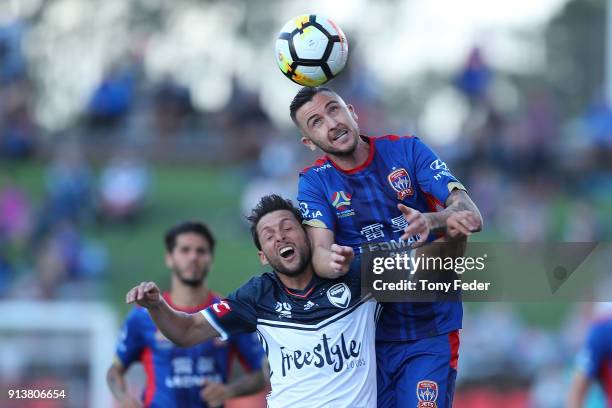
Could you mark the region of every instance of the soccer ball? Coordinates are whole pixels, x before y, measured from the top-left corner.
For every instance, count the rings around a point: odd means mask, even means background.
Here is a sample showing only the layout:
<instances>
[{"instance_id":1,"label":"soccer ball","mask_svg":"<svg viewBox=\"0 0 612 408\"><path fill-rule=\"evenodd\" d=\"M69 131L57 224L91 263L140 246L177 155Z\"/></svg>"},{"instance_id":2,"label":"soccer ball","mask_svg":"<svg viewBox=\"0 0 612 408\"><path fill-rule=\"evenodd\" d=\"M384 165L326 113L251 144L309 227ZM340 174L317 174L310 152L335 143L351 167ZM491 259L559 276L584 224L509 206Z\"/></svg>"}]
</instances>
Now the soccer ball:
<instances>
[{"instance_id":1,"label":"soccer ball","mask_svg":"<svg viewBox=\"0 0 612 408\"><path fill-rule=\"evenodd\" d=\"M277 62L283 74L296 83L305 86L318 86L327 82L339 74L345 66L348 56L348 45L346 37L340 28L332 21L319 15L301 15L292 19L284 25L279 34L276 43L276 56Z\"/></svg>"}]
</instances>

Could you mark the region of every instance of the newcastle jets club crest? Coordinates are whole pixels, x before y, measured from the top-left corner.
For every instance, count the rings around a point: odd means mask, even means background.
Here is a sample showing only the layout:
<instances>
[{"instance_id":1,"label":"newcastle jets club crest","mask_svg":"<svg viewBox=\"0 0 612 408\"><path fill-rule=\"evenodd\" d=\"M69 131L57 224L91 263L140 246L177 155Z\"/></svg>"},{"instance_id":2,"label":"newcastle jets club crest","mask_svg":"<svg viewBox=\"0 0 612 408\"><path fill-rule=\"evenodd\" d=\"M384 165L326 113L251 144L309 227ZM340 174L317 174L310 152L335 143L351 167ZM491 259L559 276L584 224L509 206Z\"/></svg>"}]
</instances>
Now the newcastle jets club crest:
<instances>
[{"instance_id":1,"label":"newcastle jets club crest","mask_svg":"<svg viewBox=\"0 0 612 408\"><path fill-rule=\"evenodd\" d=\"M418 382L416 391L418 400L417 408L437 408L438 406L436 402L438 395L438 384L433 381L424 380Z\"/></svg>"},{"instance_id":2,"label":"newcastle jets club crest","mask_svg":"<svg viewBox=\"0 0 612 408\"><path fill-rule=\"evenodd\" d=\"M413 195L414 191L411 186L411 181L408 172L404 168L400 168L395 170L388 175L388 180L392 188L397 192L397 196L400 201L407 197Z\"/></svg>"}]
</instances>

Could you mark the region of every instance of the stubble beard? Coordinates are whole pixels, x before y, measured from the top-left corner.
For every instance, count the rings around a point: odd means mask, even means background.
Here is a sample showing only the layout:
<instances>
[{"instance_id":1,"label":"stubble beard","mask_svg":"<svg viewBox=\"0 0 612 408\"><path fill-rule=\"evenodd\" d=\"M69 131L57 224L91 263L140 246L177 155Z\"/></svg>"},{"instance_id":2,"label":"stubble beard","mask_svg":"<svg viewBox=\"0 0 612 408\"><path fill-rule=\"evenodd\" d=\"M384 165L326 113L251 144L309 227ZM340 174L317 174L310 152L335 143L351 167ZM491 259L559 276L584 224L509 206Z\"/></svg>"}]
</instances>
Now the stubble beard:
<instances>
[{"instance_id":1,"label":"stubble beard","mask_svg":"<svg viewBox=\"0 0 612 408\"><path fill-rule=\"evenodd\" d=\"M310 248L306 247L298 251L299 253L300 261L298 265L295 269L289 269L283 266L281 261L277 262L276 261L272 262L268 261L275 271L286 276L291 277L295 277L301 275L306 269L310 261L311 256L310 252Z\"/></svg>"},{"instance_id":2,"label":"stubble beard","mask_svg":"<svg viewBox=\"0 0 612 408\"><path fill-rule=\"evenodd\" d=\"M357 132L357 136L353 140L353 144L345 150L338 149L331 146L321 146L319 143L312 142L324 152L329 155L344 158L353 155L358 146L359 140L359 132Z\"/></svg>"},{"instance_id":3,"label":"stubble beard","mask_svg":"<svg viewBox=\"0 0 612 408\"><path fill-rule=\"evenodd\" d=\"M205 268L202 272L202 274L200 278L195 278L191 279L183 277L181 271L178 269L174 269L173 271L175 275L179 280L182 283L194 289L202 286L208 273L208 268Z\"/></svg>"}]
</instances>

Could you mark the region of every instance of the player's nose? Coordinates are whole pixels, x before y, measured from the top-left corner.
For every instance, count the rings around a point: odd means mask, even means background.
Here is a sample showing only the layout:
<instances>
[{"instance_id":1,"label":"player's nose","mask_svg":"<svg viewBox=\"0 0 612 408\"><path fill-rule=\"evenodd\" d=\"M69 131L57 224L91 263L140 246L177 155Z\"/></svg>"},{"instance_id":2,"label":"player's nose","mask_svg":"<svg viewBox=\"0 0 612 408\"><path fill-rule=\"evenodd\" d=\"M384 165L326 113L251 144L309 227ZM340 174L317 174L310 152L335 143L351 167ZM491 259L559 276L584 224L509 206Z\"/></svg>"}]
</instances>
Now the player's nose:
<instances>
[{"instance_id":1,"label":"player's nose","mask_svg":"<svg viewBox=\"0 0 612 408\"><path fill-rule=\"evenodd\" d=\"M281 243L285 242L287 237L287 233L285 230L281 229L280 229L274 234L276 235L275 238L277 242L277 243Z\"/></svg>"},{"instance_id":2,"label":"player's nose","mask_svg":"<svg viewBox=\"0 0 612 408\"><path fill-rule=\"evenodd\" d=\"M200 257L201 254L198 251L194 250L195 251L191 251L188 253L188 257L189 261L193 261L192 262L196 260Z\"/></svg>"},{"instance_id":3,"label":"player's nose","mask_svg":"<svg viewBox=\"0 0 612 408\"><path fill-rule=\"evenodd\" d=\"M334 117L330 116L326 118L326 121L328 125L328 129L331 131L333 131L338 127L339 123Z\"/></svg>"}]
</instances>

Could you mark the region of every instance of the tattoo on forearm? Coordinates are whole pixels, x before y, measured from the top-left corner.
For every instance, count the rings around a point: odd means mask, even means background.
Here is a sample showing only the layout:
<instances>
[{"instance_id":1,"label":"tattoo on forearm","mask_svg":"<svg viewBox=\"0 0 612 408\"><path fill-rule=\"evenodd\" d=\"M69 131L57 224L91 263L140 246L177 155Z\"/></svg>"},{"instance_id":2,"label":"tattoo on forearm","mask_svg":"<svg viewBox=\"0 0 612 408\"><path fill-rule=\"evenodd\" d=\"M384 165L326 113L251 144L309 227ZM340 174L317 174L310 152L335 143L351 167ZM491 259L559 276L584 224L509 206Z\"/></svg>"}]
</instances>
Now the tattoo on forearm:
<instances>
[{"instance_id":1,"label":"tattoo on forearm","mask_svg":"<svg viewBox=\"0 0 612 408\"><path fill-rule=\"evenodd\" d=\"M449 197L446 203L447 205L444 210L436 213L429 213L430 223L431 228L430 232L436 234L446 232L446 220L452 213L466 210L473 212L478 215L480 215L478 208L475 205L470 199L466 192L462 190L454 190Z\"/></svg>"}]
</instances>

